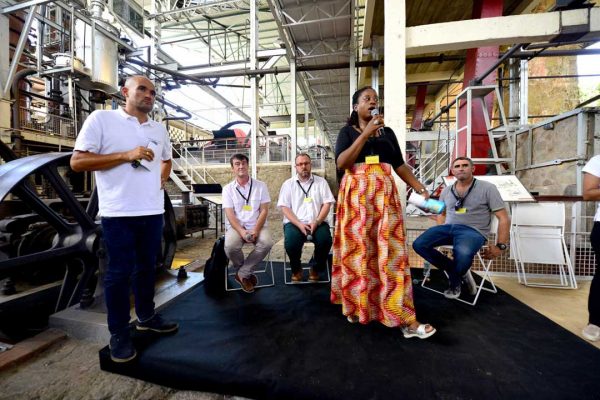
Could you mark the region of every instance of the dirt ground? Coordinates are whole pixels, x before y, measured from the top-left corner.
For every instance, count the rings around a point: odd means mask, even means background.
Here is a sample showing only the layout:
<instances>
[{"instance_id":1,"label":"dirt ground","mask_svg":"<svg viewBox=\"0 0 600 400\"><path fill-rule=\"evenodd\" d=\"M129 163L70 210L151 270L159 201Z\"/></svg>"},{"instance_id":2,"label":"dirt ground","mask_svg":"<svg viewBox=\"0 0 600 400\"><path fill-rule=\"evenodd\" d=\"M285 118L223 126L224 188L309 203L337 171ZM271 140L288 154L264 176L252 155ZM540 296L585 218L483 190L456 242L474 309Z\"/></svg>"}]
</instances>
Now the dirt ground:
<instances>
[{"instance_id":1,"label":"dirt ground","mask_svg":"<svg viewBox=\"0 0 600 400\"><path fill-rule=\"evenodd\" d=\"M105 344L67 338L34 357L9 369L0 372L0 400L33 399L102 399L201 400L243 399L239 397L224 396L216 394L176 390L100 370L98 352ZM202 266L209 256L215 240L214 232L207 231L204 239L199 232L179 242L174 263L175 267L199 260L193 264ZM281 221L269 221L274 241L279 241L282 236ZM283 259L283 246L274 246L272 256L274 260Z\"/></svg>"}]
</instances>

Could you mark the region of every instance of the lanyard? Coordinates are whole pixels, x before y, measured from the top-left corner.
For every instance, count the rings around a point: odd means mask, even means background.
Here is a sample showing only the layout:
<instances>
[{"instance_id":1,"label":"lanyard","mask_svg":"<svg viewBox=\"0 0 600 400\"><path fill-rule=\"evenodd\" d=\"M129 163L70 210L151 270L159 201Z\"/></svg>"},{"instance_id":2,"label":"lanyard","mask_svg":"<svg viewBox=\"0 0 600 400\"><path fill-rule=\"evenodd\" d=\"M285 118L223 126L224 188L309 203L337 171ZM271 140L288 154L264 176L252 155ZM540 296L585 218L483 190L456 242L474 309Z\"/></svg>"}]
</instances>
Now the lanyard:
<instances>
[{"instance_id":1,"label":"lanyard","mask_svg":"<svg viewBox=\"0 0 600 400\"><path fill-rule=\"evenodd\" d=\"M251 177L250 179L250 186L248 194L248 197L245 197L241 192L239 189L239 187L236 187L236 189L240 196L244 199L246 204L248 204L251 195L252 187L253 183Z\"/></svg>"},{"instance_id":2,"label":"lanyard","mask_svg":"<svg viewBox=\"0 0 600 400\"><path fill-rule=\"evenodd\" d=\"M458 204L459 202L461 207L462 207L466 198L471 192L475 185L476 181L475 177L472 183L469 188L466 194L462 197L461 198L455 190L456 183L451 187L451 191L453 195L456 199Z\"/></svg>"},{"instance_id":3,"label":"lanyard","mask_svg":"<svg viewBox=\"0 0 600 400\"><path fill-rule=\"evenodd\" d=\"M296 180L296 181L301 189L305 196L305 198L306 198L310 197L308 195L311 189L314 182L314 178L313 178L307 190L305 191L299 180Z\"/></svg>"}]
</instances>

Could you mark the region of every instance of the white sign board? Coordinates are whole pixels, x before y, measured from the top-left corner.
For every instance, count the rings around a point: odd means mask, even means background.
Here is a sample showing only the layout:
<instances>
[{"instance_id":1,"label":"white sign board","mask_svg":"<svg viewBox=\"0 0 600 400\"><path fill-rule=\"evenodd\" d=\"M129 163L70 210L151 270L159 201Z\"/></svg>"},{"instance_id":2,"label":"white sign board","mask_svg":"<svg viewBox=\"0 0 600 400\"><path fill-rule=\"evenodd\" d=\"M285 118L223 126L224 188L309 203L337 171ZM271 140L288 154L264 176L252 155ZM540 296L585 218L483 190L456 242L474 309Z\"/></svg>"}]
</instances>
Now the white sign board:
<instances>
[{"instance_id":1,"label":"white sign board","mask_svg":"<svg viewBox=\"0 0 600 400\"><path fill-rule=\"evenodd\" d=\"M535 200L515 175L482 175L480 176L474 176L474 178L489 182L495 185L498 189L504 202L534 202ZM445 183L448 186L452 185L456 179L454 176L448 176L443 178Z\"/></svg>"}]
</instances>

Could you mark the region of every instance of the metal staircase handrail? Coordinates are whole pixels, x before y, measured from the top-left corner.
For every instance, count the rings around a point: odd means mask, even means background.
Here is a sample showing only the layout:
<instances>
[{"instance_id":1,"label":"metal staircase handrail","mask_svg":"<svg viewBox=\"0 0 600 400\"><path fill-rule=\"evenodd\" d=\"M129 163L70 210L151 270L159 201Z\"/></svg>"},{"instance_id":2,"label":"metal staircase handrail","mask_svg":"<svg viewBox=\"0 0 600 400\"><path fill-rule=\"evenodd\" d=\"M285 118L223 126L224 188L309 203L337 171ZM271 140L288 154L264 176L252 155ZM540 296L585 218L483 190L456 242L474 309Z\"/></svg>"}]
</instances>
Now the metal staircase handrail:
<instances>
[{"instance_id":1,"label":"metal staircase handrail","mask_svg":"<svg viewBox=\"0 0 600 400\"><path fill-rule=\"evenodd\" d=\"M177 167L183 171L189 176L192 183L202 183L206 184L208 177L212 183L218 183L213 176L208 173L205 167L202 168L203 174L200 174L195 166L196 165L202 165L198 159L188 151L187 147L182 147L183 153L175 147L173 147L174 152L179 156L179 161L173 160ZM189 161L191 158L194 162L194 165Z\"/></svg>"}]
</instances>

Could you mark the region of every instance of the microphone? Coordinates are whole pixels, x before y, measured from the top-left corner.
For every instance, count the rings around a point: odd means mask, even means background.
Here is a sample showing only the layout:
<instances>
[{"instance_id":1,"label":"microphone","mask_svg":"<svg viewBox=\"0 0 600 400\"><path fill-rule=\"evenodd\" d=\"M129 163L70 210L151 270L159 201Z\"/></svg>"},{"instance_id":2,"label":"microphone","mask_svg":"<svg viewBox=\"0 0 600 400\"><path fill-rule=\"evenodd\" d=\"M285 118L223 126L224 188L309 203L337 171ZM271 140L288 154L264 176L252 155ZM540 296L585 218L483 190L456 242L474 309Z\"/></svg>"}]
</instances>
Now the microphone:
<instances>
[{"instance_id":1,"label":"microphone","mask_svg":"<svg viewBox=\"0 0 600 400\"><path fill-rule=\"evenodd\" d=\"M371 110L371 116L374 117L378 116L380 113L378 108L375 108ZM377 129L378 136L382 136L384 134L384 130L383 126Z\"/></svg>"}]
</instances>

